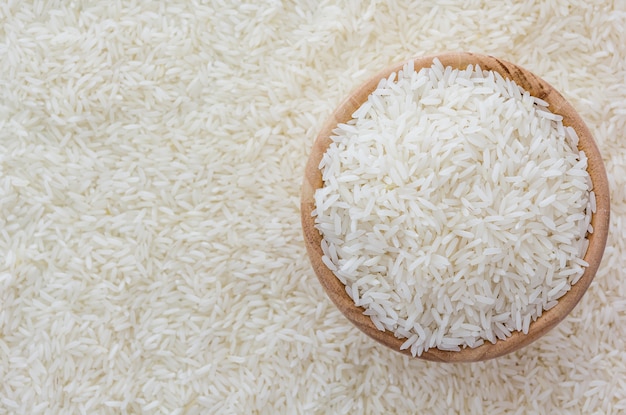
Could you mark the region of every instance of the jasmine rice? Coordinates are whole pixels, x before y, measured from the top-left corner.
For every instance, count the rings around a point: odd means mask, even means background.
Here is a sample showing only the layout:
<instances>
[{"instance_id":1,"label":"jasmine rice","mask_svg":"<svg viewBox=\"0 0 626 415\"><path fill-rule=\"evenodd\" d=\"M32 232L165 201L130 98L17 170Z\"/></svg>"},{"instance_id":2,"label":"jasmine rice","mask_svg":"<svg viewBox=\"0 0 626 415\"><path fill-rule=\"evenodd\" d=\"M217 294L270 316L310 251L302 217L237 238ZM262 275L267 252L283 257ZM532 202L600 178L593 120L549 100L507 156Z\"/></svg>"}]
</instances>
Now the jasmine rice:
<instances>
[{"instance_id":1,"label":"jasmine rice","mask_svg":"<svg viewBox=\"0 0 626 415\"><path fill-rule=\"evenodd\" d=\"M577 150L578 138L573 128L562 125L562 117L549 111L548 104L497 73L469 65L464 71L450 68L435 60L432 66L416 72L411 63L381 82L347 124L339 124L319 166L324 184L315 194L317 228L322 235L323 262L345 286L348 294L380 330L392 330L416 356L431 348L454 351L504 339L514 331L528 332L530 324L554 305L582 276L587 265L583 259L588 247L587 233L593 232L590 222L595 200L584 152Z\"/></svg>"}]
</instances>

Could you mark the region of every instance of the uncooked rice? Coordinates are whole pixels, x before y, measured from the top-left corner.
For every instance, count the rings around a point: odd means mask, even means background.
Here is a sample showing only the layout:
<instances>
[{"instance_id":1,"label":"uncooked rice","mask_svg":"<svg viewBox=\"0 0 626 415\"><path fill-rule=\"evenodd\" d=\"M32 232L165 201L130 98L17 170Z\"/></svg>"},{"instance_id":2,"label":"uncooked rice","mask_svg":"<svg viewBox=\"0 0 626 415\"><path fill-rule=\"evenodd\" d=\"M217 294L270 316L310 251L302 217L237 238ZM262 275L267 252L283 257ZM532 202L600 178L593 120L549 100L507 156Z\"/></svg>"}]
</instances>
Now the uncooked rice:
<instances>
[{"instance_id":1,"label":"uncooked rice","mask_svg":"<svg viewBox=\"0 0 626 415\"><path fill-rule=\"evenodd\" d=\"M623 1L354 1L106 1L45 1L7 0L0 5L0 414L374 414L378 413L487 414L619 414L626 411L626 170L626 8ZM494 55L528 68L562 91L592 130L605 160L611 188L612 216L607 250L595 280L573 313L545 336L523 350L482 364L443 365L409 358L378 344L359 332L330 302L313 273L301 236L299 201L304 162L323 122L349 92L386 65L422 55L463 50Z\"/></svg>"},{"instance_id":2,"label":"uncooked rice","mask_svg":"<svg viewBox=\"0 0 626 415\"><path fill-rule=\"evenodd\" d=\"M586 238L595 204L585 153L577 149L578 137L573 128L563 125L561 116L551 112L546 102L535 98L501 74L471 65L461 69L445 68L437 58L431 66L415 72L412 61L382 80L346 124L339 124L319 165L324 185L315 192L316 227L322 234L323 261L346 287L347 293L381 331L388 330L406 341L399 347L419 356L430 348L455 351L507 338L514 330L527 334L530 326L580 279L587 264L583 259L589 242Z\"/></svg>"}]
</instances>

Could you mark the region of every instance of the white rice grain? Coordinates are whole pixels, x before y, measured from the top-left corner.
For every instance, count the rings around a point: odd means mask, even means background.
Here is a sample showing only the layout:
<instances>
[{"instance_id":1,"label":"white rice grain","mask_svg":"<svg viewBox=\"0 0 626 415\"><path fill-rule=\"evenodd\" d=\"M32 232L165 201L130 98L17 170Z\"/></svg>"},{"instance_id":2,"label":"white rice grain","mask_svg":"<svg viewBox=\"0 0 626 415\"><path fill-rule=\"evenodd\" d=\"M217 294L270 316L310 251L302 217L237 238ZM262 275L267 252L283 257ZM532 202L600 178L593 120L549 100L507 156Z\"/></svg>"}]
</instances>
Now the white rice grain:
<instances>
[{"instance_id":1,"label":"white rice grain","mask_svg":"<svg viewBox=\"0 0 626 415\"><path fill-rule=\"evenodd\" d=\"M585 155L573 146L577 136L561 124L562 117L549 111L544 101L530 97L511 81L477 69L463 72L444 67L435 59L433 66L414 74L407 65L398 75L382 81L348 124L339 124L321 165L325 186L316 192L316 223L324 238L323 249L330 256L322 258L346 285L350 296L363 307L379 329L394 331L396 336L407 338L401 348L421 353L434 346L443 350L458 350L459 346L469 347L509 336L512 331L526 331L542 310L534 305L552 306L567 291L569 280L579 278L581 264L577 262L587 231L592 232L589 213L595 209L595 197L590 191ZM363 167L373 157L381 168L375 175L363 177ZM465 135L449 133L463 124ZM422 313L413 307L418 299ZM348 234L343 224L351 222ZM418 334L413 327L424 327Z\"/></svg>"}]
</instances>

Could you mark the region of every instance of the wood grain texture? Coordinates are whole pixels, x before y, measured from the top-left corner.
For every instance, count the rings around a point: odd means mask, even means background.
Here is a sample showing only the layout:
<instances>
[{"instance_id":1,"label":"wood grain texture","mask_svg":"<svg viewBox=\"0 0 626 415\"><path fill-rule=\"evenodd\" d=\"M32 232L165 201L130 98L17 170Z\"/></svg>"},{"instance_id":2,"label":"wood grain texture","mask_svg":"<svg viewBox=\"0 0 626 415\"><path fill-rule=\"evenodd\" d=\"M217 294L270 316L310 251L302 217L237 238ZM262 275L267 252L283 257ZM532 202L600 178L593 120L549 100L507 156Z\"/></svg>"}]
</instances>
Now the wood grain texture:
<instances>
[{"instance_id":1,"label":"wood grain texture","mask_svg":"<svg viewBox=\"0 0 626 415\"><path fill-rule=\"evenodd\" d=\"M594 233L589 237L590 243L585 258L589 266L577 284L559 300L558 304L530 325L529 333L514 332L508 339L486 344L473 349L467 348L454 352L432 349L422 354L421 359L443 362L470 362L491 359L518 350L542 336L567 316L581 299L595 276L605 248L609 226L610 206L608 182L604 165L601 155L588 128L574 109L559 92L546 82L530 72L514 64L489 56L467 53L447 53L436 56L445 65L464 70L470 64L479 64L481 68L498 72L504 77L511 79L535 96L548 102L551 111L563 116L563 124L574 128L580 137L579 149L584 150L588 158L588 168L596 194L597 210L592 219ZM408 350L400 351L400 346L406 339L396 339L392 332L378 330L367 316L363 315L364 308L357 307L345 291L345 287L322 262L321 235L315 228L315 220L311 213L315 209L314 192L323 185L319 167L320 161L330 142L330 137L337 124L347 122L353 113L376 87L380 79L402 68L404 61L382 71L357 88L332 114L322 128L314 144L306 166L301 196L301 218L306 248L316 275L330 298L348 319L371 338L397 351L411 356ZM415 70L431 66L434 56L414 58Z\"/></svg>"}]
</instances>

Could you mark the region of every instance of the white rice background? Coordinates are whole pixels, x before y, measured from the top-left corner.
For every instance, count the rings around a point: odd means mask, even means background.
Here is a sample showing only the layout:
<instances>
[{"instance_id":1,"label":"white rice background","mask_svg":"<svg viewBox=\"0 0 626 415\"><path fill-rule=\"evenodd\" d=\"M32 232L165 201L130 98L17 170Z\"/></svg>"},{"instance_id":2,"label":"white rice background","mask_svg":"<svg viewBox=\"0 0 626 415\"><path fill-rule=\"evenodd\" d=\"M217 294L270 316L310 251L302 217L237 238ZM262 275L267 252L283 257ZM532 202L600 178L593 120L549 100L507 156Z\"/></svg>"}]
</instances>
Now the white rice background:
<instances>
[{"instance_id":1,"label":"white rice background","mask_svg":"<svg viewBox=\"0 0 626 415\"><path fill-rule=\"evenodd\" d=\"M0 414L276 414L412 413L617 414L626 412L626 27L625 1L477 1L455 2L361 1L235 1L8 1L0 3ZM410 359L373 342L349 323L325 296L306 256L299 222L299 194L305 160L322 123L348 92L384 66L417 55L464 50L492 54L527 67L564 92L590 126L605 158L613 202L611 228L604 260L592 286L572 315L547 335L521 351L485 363L446 365Z\"/></svg>"}]
</instances>

